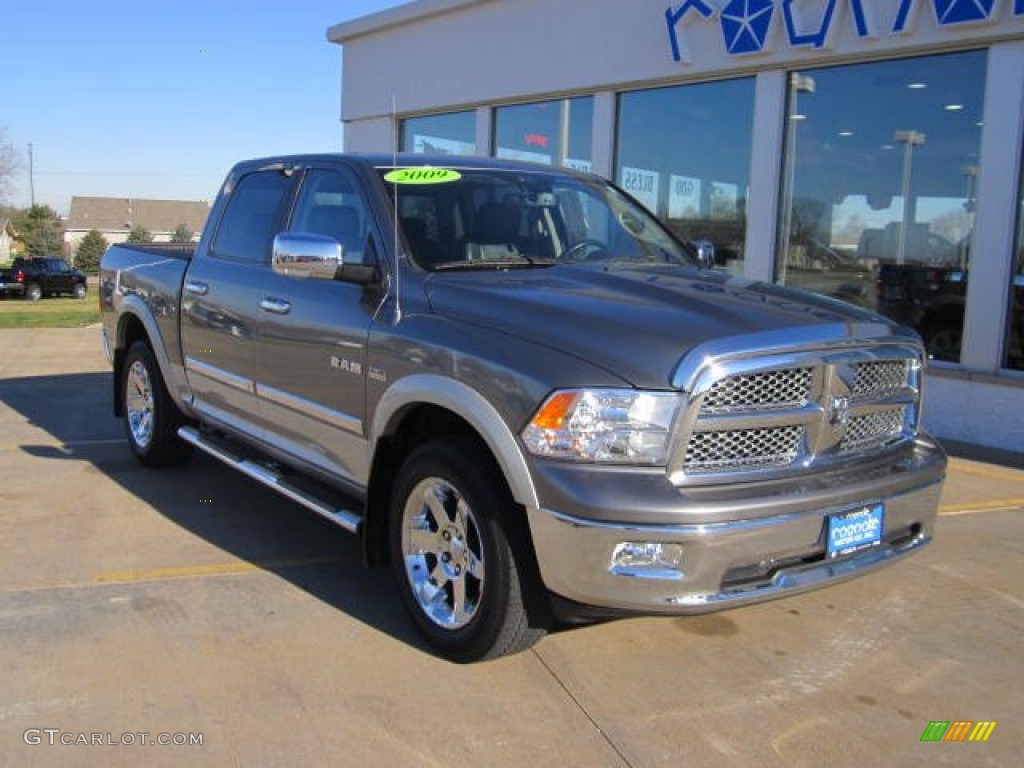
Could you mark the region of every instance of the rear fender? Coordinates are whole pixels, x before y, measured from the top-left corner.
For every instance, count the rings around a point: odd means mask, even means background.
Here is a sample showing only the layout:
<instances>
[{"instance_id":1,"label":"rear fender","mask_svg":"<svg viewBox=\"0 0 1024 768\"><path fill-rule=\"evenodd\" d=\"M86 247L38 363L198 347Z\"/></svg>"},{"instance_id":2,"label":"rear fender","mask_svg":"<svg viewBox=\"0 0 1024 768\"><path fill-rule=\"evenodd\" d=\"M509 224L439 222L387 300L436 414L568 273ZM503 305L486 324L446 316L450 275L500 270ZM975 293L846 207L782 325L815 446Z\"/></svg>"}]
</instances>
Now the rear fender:
<instances>
[{"instance_id":1,"label":"rear fender","mask_svg":"<svg viewBox=\"0 0 1024 768\"><path fill-rule=\"evenodd\" d=\"M145 340L153 352L169 394L177 407L186 415L192 415L192 410L189 404L190 392L184 374L183 366L173 364L167 354L166 343L150 310L141 297L133 293L122 298L120 309L120 317L114 342L114 392L115 414L120 415L118 389L122 371L123 359L128 347L135 338L129 332L133 320L141 324L145 335Z\"/></svg>"}]
</instances>

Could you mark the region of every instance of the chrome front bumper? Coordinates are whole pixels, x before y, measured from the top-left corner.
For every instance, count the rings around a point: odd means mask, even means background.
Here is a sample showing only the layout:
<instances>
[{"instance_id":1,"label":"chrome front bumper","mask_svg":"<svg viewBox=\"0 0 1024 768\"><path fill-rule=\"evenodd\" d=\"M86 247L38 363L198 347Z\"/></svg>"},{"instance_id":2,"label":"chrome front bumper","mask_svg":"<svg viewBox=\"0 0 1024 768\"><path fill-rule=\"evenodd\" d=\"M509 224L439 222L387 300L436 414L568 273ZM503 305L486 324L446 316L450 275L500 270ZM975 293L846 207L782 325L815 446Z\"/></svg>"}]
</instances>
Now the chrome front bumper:
<instances>
[{"instance_id":1,"label":"chrome front bumper","mask_svg":"<svg viewBox=\"0 0 1024 768\"><path fill-rule=\"evenodd\" d=\"M917 551L932 540L946 458L939 447L929 441L919 441L913 483L904 473L898 485L878 482L870 494L853 501L846 495L835 505L823 501L822 495L774 493L769 497L752 495L749 502L751 509L762 509L771 502L777 512L724 521L670 525L646 525L589 520L547 509L526 510L543 580L549 591L578 604L627 612L682 614L708 612L794 594L849 579ZM826 555L827 516L879 503L885 507L881 544L844 557L831 559ZM616 568L612 559L617 545L634 542L676 544L683 550L678 569L641 570Z\"/></svg>"}]
</instances>

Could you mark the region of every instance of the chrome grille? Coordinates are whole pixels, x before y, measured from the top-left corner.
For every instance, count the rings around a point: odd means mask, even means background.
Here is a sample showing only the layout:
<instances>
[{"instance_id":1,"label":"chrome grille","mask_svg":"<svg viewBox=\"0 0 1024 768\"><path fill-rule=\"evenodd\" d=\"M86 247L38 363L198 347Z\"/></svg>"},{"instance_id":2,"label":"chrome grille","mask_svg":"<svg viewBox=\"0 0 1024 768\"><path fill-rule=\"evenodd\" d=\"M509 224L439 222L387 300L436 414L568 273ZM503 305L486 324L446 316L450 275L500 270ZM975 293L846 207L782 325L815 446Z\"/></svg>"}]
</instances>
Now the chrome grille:
<instances>
[{"instance_id":1,"label":"chrome grille","mask_svg":"<svg viewBox=\"0 0 1024 768\"><path fill-rule=\"evenodd\" d=\"M797 455L803 431L798 425L772 428L693 433L687 447L685 463L690 472L708 472L726 467L731 468L749 466L785 466L791 463Z\"/></svg>"},{"instance_id":2,"label":"chrome grille","mask_svg":"<svg viewBox=\"0 0 1024 768\"><path fill-rule=\"evenodd\" d=\"M803 407L809 400L812 368L801 368L727 377L717 382L709 389L702 402L702 413L739 412L750 410L781 410Z\"/></svg>"},{"instance_id":3,"label":"chrome grille","mask_svg":"<svg viewBox=\"0 0 1024 768\"><path fill-rule=\"evenodd\" d=\"M855 369L855 377L852 389L852 395L857 398L879 397L899 390L907 385L909 366L906 360L864 363L858 364Z\"/></svg>"},{"instance_id":4,"label":"chrome grille","mask_svg":"<svg viewBox=\"0 0 1024 768\"><path fill-rule=\"evenodd\" d=\"M761 359L737 348L734 357L700 358L683 388L690 392L695 411L680 420L668 471L675 484L720 482L731 475L778 474L788 470L804 471L851 459L873 457L880 451L911 443L917 433L922 352L917 344L902 339L891 343L788 353L774 348Z\"/></svg>"},{"instance_id":5,"label":"chrome grille","mask_svg":"<svg viewBox=\"0 0 1024 768\"><path fill-rule=\"evenodd\" d=\"M884 411L865 414L851 418L838 449L841 454L881 448L901 438L903 434L907 408L900 407Z\"/></svg>"}]
</instances>

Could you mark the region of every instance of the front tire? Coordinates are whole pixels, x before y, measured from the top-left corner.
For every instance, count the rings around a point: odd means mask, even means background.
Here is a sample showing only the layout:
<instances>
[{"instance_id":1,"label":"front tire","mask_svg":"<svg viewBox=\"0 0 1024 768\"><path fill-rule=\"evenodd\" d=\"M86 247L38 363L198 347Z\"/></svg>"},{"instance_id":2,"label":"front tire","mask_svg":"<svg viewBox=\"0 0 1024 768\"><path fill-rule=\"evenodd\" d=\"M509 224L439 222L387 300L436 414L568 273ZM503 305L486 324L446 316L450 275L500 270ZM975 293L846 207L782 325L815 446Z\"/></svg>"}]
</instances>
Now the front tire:
<instances>
[{"instance_id":1,"label":"front tire","mask_svg":"<svg viewBox=\"0 0 1024 768\"><path fill-rule=\"evenodd\" d=\"M86 285L79 283L74 285L72 294L74 299L82 300L86 298L87 292Z\"/></svg>"},{"instance_id":2,"label":"front tire","mask_svg":"<svg viewBox=\"0 0 1024 768\"><path fill-rule=\"evenodd\" d=\"M192 447L178 438L177 430L185 421L170 397L151 349L144 341L136 341L130 347L125 357L119 389L127 436L131 449L140 462L151 467L173 466L184 462L191 456Z\"/></svg>"},{"instance_id":3,"label":"front tire","mask_svg":"<svg viewBox=\"0 0 1024 768\"><path fill-rule=\"evenodd\" d=\"M537 598L522 580L521 566L505 528L514 518L514 506L499 472L477 441L464 438L447 438L426 443L413 451L399 471L390 511L389 532L392 562L396 570L401 595L418 631L436 651L455 662L468 662L494 658L526 649L542 638L545 628L530 626L526 601Z\"/></svg>"}]
</instances>

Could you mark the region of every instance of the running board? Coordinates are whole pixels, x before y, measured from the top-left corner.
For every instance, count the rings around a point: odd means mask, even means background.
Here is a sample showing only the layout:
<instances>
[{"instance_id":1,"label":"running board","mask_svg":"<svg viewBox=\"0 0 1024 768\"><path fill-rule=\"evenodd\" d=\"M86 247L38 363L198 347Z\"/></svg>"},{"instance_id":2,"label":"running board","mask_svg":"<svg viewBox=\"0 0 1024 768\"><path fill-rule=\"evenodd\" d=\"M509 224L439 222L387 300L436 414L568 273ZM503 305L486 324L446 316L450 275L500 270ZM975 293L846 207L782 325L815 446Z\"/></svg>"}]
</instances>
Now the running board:
<instances>
[{"instance_id":1,"label":"running board","mask_svg":"<svg viewBox=\"0 0 1024 768\"><path fill-rule=\"evenodd\" d=\"M195 427L180 427L177 433L178 437L269 488L294 501L333 523L352 533L359 534L362 521L362 517L356 513L338 508L289 483L282 475L271 468L252 460L235 455L230 450L201 433Z\"/></svg>"}]
</instances>

